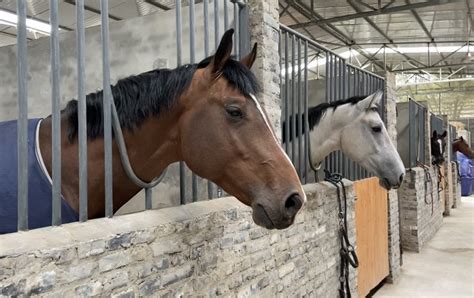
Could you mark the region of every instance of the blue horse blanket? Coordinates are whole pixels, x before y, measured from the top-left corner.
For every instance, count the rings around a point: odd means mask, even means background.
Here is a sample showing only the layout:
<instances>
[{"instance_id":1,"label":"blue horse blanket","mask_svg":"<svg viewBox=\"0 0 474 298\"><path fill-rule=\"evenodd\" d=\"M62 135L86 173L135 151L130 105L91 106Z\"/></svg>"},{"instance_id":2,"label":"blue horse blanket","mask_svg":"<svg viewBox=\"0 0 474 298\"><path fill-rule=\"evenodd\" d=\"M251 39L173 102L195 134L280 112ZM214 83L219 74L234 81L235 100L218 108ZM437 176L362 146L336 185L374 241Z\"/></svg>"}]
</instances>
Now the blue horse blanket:
<instances>
[{"instance_id":1,"label":"blue horse blanket","mask_svg":"<svg viewBox=\"0 0 474 298\"><path fill-rule=\"evenodd\" d=\"M15 232L17 231L17 188L18 184L17 173L17 121L0 122L0 234ZM49 178L41 166L39 160L41 156L36 147L36 131L41 119L29 119L28 124L28 222L29 229L39 228L52 225L52 186ZM78 220L78 214L62 199L62 222L66 223Z\"/></svg>"}]
</instances>

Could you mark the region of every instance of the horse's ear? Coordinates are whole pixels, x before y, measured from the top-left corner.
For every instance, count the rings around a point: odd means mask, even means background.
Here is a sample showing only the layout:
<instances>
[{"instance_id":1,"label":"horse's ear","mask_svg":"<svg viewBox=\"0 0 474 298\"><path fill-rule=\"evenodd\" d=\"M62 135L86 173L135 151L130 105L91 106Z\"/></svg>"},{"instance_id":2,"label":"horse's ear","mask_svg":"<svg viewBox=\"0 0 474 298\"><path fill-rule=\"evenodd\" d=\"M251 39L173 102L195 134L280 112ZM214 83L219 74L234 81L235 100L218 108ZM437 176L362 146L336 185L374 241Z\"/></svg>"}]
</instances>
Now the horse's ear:
<instances>
[{"instance_id":1,"label":"horse's ear","mask_svg":"<svg viewBox=\"0 0 474 298\"><path fill-rule=\"evenodd\" d=\"M460 140L463 141L464 141L463 137L461 136L460 135Z\"/></svg>"},{"instance_id":2,"label":"horse's ear","mask_svg":"<svg viewBox=\"0 0 474 298\"><path fill-rule=\"evenodd\" d=\"M440 134L440 138L445 138L447 135L447 131L445 130L441 136Z\"/></svg>"},{"instance_id":3,"label":"horse's ear","mask_svg":"<svg viewBox=\"0 0 474 298\"><path fill-rule=\"evenodd\" d=\"M250 69L255 61L256 60L257 50L257 43L254 43L254 45L251 51L248 55L243 58L242 58L240 62L245 65Z\"/></svg>"},{"instance_id":4,"label":"horse's ear","mask_svg":"<svg viewBox=\"0 0 474 298\"><path fill-rule=\"evenodd\" d=\"M435 140L436 139L438 138L438 134L436 130L434 130L432 134L432 136Z\"/></svg>"},{"instance_id":5,"label":"horse's ear","mask_svg":"<svg viewBox=\"0 0 474 298\"><path fill-rule=\"evenodd\" d=\"M368 96L359 102L357 104L360 109L364 111L365 110L369 110L374 108L378 108L383 97L383 92L384 91L380 90L375 93L371 95Z\"/></svg>"},{"instance_id":6,"label":"horse's ear","mask_svg":"<svg viewBox=\"0 0 474 298\"><path fill-rule=\"evenodd\" d=\"M224 34L222 38L210 65L213 74L219 74L225 66L226 62L230 59L233 47L233 37L234 29L228 29Z\"/></svg>"}]
</instances>

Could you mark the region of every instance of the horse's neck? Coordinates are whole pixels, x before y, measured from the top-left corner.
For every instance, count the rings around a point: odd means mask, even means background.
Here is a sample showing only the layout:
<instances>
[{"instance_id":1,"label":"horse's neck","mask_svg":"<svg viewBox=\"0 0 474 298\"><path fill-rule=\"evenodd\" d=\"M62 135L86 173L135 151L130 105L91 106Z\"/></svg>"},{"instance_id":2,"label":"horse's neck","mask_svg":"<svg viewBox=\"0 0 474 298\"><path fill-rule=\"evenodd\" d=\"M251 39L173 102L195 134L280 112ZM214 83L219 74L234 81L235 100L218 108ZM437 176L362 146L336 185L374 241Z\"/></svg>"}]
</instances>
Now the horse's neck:
<instances>
[{"instance_id":1,"label":"horse's neck","mask_svg":"<svg viewBox=\"0 0 474 298\"><path fill-rule=\"evenodd\" d=\"M160 117L151 117L132 131L124 131L124 137L131 165L137 176L145 181L150 181L157 176L171 163L179 160L179 153L177 149L179 144L178 131L175 117L178 112L171 111ZM89 218L102 217L104 210L104 195L105 191L104 184L104 142L103 137L88 141L88 194ZM64 198L77 212L79 208L79 192L78 180L79 167L77 138L73 143L69 143L66 136L67 122L62 120L62 193ZM113 205L115 211L127 203L135 194L139 192L140 188L131 182L122 167L119 152L115 142L113 142L113 152L112 156L113 168ZM51 141L50 132L51 125L49 119L46 119L40 130L40 146L47 170L51 176Z\"/></svg>"},{"instance_id":2,"label":"horse's neck","mask_svg":"<svg viewBox=\"0 0 474 298\"><path fill-rule=\"evenodd\" d=\"M472 150L469 146L462 144L455 144L453 150L454 152L458 151L462 153L472 159L473 157L474 159L474 150Z\"/></svg>"},{"instance_id":3,"label":"horse's neck","mask_svg":"<svg viewBox=\"0 0 474 298\"><path fill-rule=\"evenodd\" d=\"M311 135L310 139L311 143L311 160L314 165L320 164L324 159L327 156L332 152L341 149L341 134L344 127L350 124L353 120L353 107L349 104L338 106L335 110L332 108L328 108L325 113L321 118L318 124L315 125L311 131Z\"/></svg>"}]
</instances>

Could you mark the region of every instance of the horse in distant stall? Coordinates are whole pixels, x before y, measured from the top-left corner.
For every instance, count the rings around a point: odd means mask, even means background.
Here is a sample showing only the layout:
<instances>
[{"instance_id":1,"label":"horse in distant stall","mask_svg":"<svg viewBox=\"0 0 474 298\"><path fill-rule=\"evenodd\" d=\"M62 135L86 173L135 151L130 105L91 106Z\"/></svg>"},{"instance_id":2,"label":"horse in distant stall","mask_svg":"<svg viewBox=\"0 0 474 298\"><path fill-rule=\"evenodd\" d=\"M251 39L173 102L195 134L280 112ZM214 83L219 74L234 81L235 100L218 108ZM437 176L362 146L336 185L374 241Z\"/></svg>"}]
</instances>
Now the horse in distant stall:
<instances>
[{"instance_id":1,"label":"horse in distant stall","mask_svg":"<svg viewBox=\"0 0 474 298\"><path fill-rule=\"evenodd\" d=\"M474 159L474 150L470 148L468 144L464 139L462 136L461 137L454 140L452 144L452 148L453 154L456 154L456 152L459 152L471 159Z\"/></svg>"},{"instance_id":2,"label":"horse in distant stall","mask_svg":"<svg viewBox=\"0 0 474 298\"><path fill-rule=\"evenodd\" d=\"M431 154L433 159L432 161L433 165L439 165L443 164L445 160L444 156L446 148L446 139L447 133L446 129L442 134L439 134L435 129L430 140L431 152Z\"/></svg>"},{"instance_id":3,"label":"horse in distant stall","mask_svg":"<svg viewBox=\"0 0 474 298\"><path fill-rule=\"evenodd\" d=\"M335 151L340 150L352 160L379 177L380 184L387 190L400 187L405 173L405 168L401 159L389 136L384 124L378 112L378 108L383 95L382 90L368 96L360 96L328 103L323 103L308 109L310 148L309 161L314 168L318 168L326 156Z\"/></svg>"},{"instance_id":4,"label":"horse in distant stall","mask_svg":"<svg viewBox=\"0 0 474 298\"><path fill-rule=\"evenodd\" d=\"M240 61L231 58L233 29L226 31L214 56L209 57L197 64L184 65L172 70L158 69L120 80L111 88L131 162L136 173L145 181L151 181L162 173L170 163L183 161L198 175L214 182L243 203L252 207L254 223L269 229L282 229L290 226L306 199L296 171L278 142L265 113L255 96L259 93L260 87L250 69L256 57L256 44L248 55ZM28 121L29 155L29 177L28 216L30 229L51 225L52 122L50 117L43 119L32 119ZM105 211L104 184L103 91L87 94L88 180L88 218L102 217ZM61 127L62 217L63 223L77 221L79 209L78 102L72 99L61 113ZM0 234L17 231L17 154L16 150L17 120L0 123L0 166ZM140 189L127 176L122 165L116 142L113 142L113 210L117 210L133 197Z\"/></svg>"}]
</instances>

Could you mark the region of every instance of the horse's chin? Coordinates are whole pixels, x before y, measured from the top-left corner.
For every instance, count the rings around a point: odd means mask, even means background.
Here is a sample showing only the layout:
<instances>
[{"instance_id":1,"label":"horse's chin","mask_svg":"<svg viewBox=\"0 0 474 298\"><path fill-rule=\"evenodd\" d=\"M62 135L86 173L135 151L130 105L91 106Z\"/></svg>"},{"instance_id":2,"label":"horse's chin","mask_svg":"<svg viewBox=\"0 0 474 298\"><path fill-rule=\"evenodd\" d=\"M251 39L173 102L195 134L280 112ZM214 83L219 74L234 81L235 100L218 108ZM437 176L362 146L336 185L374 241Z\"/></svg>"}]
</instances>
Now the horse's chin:
<instances>
[{"instance_id":1,"label":"horse's chin","mask_svg":"<svg viewBox=\"0 0 474 298\"><path fill-rule=\"evenodd\" d=\"M387 178L380 178L379 176L379 185L383 187L384 189L389 190L393 189L397 189L399 187L395 187L390 184Z\"/></svg>"}]
</instances>

